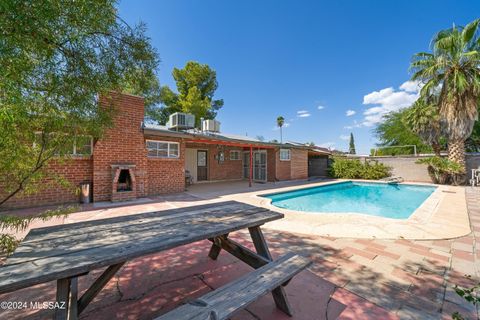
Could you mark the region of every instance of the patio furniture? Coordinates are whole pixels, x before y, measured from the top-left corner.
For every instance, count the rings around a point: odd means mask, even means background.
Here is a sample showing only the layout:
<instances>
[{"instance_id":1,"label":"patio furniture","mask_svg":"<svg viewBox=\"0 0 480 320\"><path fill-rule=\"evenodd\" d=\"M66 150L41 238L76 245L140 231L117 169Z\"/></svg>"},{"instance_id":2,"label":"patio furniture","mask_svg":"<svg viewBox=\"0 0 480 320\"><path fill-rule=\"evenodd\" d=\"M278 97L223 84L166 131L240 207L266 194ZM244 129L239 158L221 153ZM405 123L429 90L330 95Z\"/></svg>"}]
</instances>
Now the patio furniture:
<instances>
[{"instance_id":1,"label":"patio furniture","mask_svg":"<svg viewBox=\"0 0 480 320\"><path fill-rule=\"evenodd\" d=\"M232 201L224 202L156 212L151 212L127 216L40 228L31 230L13 254L6 260L6 264L0 267L0 294L9 292L51 281L57 281L56 301L61 305L65 302L65 308L57 308L54 315L55 319L77 319L80 314L124 264L129 260L170 249L187 244L208 239L213 243L208 256L215 260L223 249L259 271L247 279L264 288L261 294L274 288L272 292L276 306L286 313L292 314L283 287L278 285L287 281L297 272L306 267L306 260L289 256L274 264L260 227L264 223L283 218L283 214L266 209ZM102 267L107 268L79 298L77 278ZM248 229L257 253L228 238L228 234L241 229ZM281 276L271 281L261 282L269 273L284 270ZM205 298L209 305L212 301L209 296ZM247 301L238 304L237 308L245 305ZM267 264L267 268L259 269Z\"/></svg>"},{"instance_id":2,"label":"patio furniture","mask_svg":"<svg viewBox=\"0 0 480 320\"><path fill-rule=\"evenodd\" d=\"M472 176L470 180L471 185L473 186L477 185L478 187L480 184L480 166L476 169L472 169Z\"/></svg>"},{"instance_id":3,"label":"patio furniture","mask_svg":"<svg viewBox=\"0 0 480 320\"><path fill-rule=\"evenodd\" d=\"M185 170L185 188L186 188L192 184L193 179L189 170Z\"/></svg>"}]
</instances>

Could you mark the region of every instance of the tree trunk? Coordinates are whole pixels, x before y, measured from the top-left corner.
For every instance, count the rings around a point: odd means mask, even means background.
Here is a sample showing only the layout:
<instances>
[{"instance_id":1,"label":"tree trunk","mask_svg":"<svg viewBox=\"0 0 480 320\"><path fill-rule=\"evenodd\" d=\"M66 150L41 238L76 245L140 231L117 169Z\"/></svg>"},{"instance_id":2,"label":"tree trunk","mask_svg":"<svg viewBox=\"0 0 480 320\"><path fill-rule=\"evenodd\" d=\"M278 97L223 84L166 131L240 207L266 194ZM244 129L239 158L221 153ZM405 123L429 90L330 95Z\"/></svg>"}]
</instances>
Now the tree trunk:
<instances>
[{"instance_id":1,"label":"tree trunk","mask_svg":"<svg viewBox=\"0 0 480 320\"><path fill-rule=\"evenodd\" d=\"M439 143L435 142L433 143L432 144L432 148L434 152L434 153L436 156L440 156L441 154L441 147Z\"/></svg>"},{"instance_id":2,"label":"tree trunk","mask_svg":"<svg viewBox=\"0 0 480 320\"><path fill-rule=\"evenodd\" d=\"M448 159L452 161L460 164L465 168L466 161L465 160L465 145L464 140L460 139L456 139L458 140L449 141L448 150Z\"/></svg>"},{"instance_id":3,"label":"tree trunk","mask_svg":"<svg viewBox=\"0 0 480 320\"><path fill-rule=\"evenodd\" d=\"M465 148L465 141L461 139L457 139L455 140L449 141L448 148L448 159L461 165L464 169L464 173L456 174L453 175L454 184L466 184L466 171Z\"/></svg>"}]
</instances>

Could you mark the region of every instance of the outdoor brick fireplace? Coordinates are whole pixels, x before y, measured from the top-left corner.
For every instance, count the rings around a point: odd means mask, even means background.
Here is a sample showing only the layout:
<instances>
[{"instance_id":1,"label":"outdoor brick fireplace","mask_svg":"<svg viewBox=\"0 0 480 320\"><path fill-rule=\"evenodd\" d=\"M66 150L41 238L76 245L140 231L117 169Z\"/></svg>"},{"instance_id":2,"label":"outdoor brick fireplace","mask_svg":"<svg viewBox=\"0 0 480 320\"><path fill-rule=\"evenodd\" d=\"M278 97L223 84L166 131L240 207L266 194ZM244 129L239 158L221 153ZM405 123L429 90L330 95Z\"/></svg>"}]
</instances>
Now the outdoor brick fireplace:
<instances>
[{"instance_id":1,"label":"outdoor brick fireplace","mask_svg":"<svg viewBox=\"0 0 480 320\"><path fill-rule=\"evenodd\" d=\"M135 169L136 165L122 164L111 164L112 172L112 195L111 200L112 202L121 201L131 200L137 198L136 188Z\"/></svg>"}]
</instances>

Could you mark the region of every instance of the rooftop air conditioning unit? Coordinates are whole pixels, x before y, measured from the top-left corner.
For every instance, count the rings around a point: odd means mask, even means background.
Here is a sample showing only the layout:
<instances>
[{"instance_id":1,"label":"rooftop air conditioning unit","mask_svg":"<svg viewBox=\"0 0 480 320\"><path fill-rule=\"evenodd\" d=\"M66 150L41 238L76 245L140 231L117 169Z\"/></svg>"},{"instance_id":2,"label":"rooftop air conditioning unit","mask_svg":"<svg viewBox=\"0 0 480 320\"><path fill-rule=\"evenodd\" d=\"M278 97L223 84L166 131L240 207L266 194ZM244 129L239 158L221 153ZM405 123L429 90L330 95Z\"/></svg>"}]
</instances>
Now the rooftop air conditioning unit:
<instances>
[{"instance_id":1,"label":"rooftop air conditioning unit","mask_svg":"<svg viewBox=\"0 0 480 320\"><path fill-rule=\"evenodd\" d=\"M169 116L169 120L167 123L167 127L170 129L191 129L195 127L195 116L191 114L177 112L175 113L174 113Z\"/></svg>"},{"instance_id":2,"label":"rooftop air conditioning unit","mask_svg":"<svg viewBox=\"0 0 480 320\"><path fill-rule=\"evenodd\" d=\"M211 132L220 132L220 122L216 120L203 120L202 125L202 131Z\"/></svg>"}]
</instances>

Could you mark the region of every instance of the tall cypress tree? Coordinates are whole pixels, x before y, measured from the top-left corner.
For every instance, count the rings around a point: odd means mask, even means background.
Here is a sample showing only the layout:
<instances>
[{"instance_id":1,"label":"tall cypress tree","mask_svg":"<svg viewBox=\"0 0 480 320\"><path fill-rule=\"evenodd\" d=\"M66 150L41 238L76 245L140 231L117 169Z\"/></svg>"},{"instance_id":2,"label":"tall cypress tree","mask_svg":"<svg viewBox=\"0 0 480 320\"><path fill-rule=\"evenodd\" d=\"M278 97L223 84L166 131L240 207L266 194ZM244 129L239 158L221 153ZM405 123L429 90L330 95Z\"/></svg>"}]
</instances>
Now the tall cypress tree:
<instances>
[{"instance_id":1,"label":"tall cypress tree","mask_svg":"<svg viewBox=\"0 0 480 320\"><path fill-rule=\"evenodd\" d=\"M353 133L350 134L349 150L349 154L356 154L354 138Z\"/></svg>"}]
</instances>

